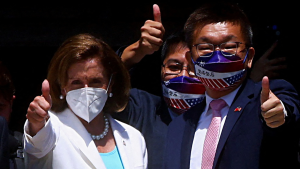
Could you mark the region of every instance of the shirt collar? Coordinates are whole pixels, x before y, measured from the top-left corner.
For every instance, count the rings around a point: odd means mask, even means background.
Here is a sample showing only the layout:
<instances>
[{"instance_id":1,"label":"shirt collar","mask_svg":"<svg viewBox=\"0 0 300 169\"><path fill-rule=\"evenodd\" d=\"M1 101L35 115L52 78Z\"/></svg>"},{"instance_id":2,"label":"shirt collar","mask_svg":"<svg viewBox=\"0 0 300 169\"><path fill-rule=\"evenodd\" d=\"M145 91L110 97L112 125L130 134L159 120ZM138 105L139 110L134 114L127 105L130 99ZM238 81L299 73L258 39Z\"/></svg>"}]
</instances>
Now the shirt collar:
<instances>
[{"instance_id":1,"label":"shirt collar","mask_svg":"<svg viewBox=\"0 0 300 169\"><path fill-rule=\"evenodd\" d=\"M237 93L241 86L240 84L240 86L230 93L226 95L219 98L219 99L223 99L227 104L229 108L230 107ZM208 92L205 92L206 104L206 106L204 112L207 113L209 106L209 105L212 100L216 100L212 98L206 93Z\"/></svg>"}]
</instances>

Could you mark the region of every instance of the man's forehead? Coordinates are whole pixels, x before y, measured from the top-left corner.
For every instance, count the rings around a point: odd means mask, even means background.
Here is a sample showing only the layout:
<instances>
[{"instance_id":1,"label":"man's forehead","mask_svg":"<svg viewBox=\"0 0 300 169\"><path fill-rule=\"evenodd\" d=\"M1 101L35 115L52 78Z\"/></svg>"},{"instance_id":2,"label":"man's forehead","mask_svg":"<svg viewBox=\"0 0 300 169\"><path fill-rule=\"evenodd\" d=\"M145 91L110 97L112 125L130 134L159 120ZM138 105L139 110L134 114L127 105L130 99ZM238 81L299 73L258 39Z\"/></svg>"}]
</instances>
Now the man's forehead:
<instances>
[{"instance_id":1,"label":"man's forehead","mask_svg":"<svg viewBox=\"0 0 300 169\"><path fill-rule=\"evenodd\" d=\"M165 57L165 62L170 61L168 60L177 61L183 62L187 59L186 58L189 53L189 49L187 47L186 49L182 49L177 51L175 51L167 55L166 59Z\"/></svg>"},{"instance_id":2,"label":"man's forehead","mask_svg":"<svg viewBox=\"0 0 300 169\"><path fill-rule=\"evenodd\" d=\"M164 62L165 64L168 63L178 63L184 65L188 65L191 61L191 56L189 51L188 54L184 56L179 57L177 56L176 58L176 55L172 55L169 57L165 58Z\"/></svg>"},{"instance_id":3,"label":"man's forehead","mask_svg":"<svg viewBox=\"0 0 300 169\"><path fill-rule=\"evenodd\" d=\"M201 26L200 24L194 32L194 37L195 37L194 41L198 41L200 40L205 41L209 41L213 39L211 38L221 38L227 40L238 38L241 36L242 36L241 31L241 27L239 24L235 24L230 22L220 22L216 23L212 23Z\"/></svg>"}]
</instances>

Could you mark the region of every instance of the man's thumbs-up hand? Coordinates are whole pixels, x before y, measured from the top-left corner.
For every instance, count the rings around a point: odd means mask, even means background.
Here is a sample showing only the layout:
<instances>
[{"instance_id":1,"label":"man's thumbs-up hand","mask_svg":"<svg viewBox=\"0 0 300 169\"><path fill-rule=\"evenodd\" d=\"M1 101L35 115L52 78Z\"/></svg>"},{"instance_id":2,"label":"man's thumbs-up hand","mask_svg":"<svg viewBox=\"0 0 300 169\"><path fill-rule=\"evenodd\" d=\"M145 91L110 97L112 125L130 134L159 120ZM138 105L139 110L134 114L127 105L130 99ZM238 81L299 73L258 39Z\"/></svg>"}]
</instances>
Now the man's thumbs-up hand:
<instances>
[{"instance_id":1,"label":"man's thumbs-up hand","mask_svg":"<svg viewBox=\"0 0 300 169\"><path fill-rule=\"evenodd\" d=\"M50 94L50 89L49 82L46 80L44 80L42 84L42 96L37 96L30 104L28 108L26 116L29 122L29 134L32 136L36 135L36 133L44 127L45 123L48 119L49 118L48 111L51 107L52 103L52 100Z\"/></svg>"},{"instance_id":2,"label":"man's thumbs-up hand","mask_svg":"<svg viewBox=\"0 0 300 169\"><path fill-rule=\"evenodd\" d=\"M153 53L158 50L163 43L163 36L165 32L165 30L162 24L161 19L161 14L159 6L156 4L154 4L153 7L153 12L154 20L147 20L143 26L141 28L141 37L139 41L145 55L148 55Z\"/></svg>"},{"instance_id":3,"label":"man's thumbs-up hand","mask_svg":"<svg viewBox=\"0 0 300 169\"><path fill-rule=\"evenodd\" d=\"M159 6L156 4L155 5L154 3L153 8L154 21L162 23L161 22L161 15Z\"/></svg>"},{"instance_id":4,"label":"man's thumbs-up hand","mask_svg":"<svg viewBox=\"0 0 300 169\"><path fill-rule=\"evenodd\" d=\"M153 19L155 20L147 20L141 28L141 36L139 40L125 48L123 51L121 58L126 67L129 69L135 64L140 62L146 55L151 55L161 47L163 43L163 38L165 31L161 21L161 14L160 9L158 5L154 4L153 7Z\"/></svg>"},{"instance_id":5,"label":"man's thumbs-up hand","mask_svg":"<svg viewBox=\"0 0 300 169\"><path fill-rule=\"evenodd\" d=\"M272 92L269 87L269 80L267 76L264 76L262 80L261 102L261 113L268 127L269 126L271 128L275 128L281 126L285 121L284 107L282 106L281 102Z\"/></svg>"}]
</instances>

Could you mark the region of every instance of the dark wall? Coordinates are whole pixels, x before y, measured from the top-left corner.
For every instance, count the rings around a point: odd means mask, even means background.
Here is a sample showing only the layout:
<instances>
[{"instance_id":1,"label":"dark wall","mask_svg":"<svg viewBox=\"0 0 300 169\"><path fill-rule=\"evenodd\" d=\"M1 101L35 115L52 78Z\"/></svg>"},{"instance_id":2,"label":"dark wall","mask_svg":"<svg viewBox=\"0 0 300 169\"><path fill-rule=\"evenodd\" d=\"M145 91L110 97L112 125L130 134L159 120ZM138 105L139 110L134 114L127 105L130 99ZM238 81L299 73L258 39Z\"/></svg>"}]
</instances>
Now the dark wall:
<instances>
[{"instance_id":1,"label":"dark wall","mask_svg":"<svg viewBox=\"0 0 300 169\"><path fill-rule=\"evenodd\" d=\"M58 47L64 40L73 35L80 33L90 33L96 36L101 37L116 50L123 45L127 45L136 41L140 35L140 28L147 19L153 19L152 6L155 2L160 6L162 15L162 21L166 30L166 36L181 27L191 12L199 6L202 2L189 0L183 1L142 1L137 3L112 1L96 3L86 3L83 1L77 4L73 4L63 5L58 3L44 4L26 4L0 5L0 60L4 61L11 71L16 88L16 97L13 116L11 127L17 130L22 130L28 105L33 99L37 95L41 94L40 90L42 81L46 78L47 72L47 67L54 53ZM296 35L296 26L299 15L295 9L296 4L280 3L272 1L272 3L263 2L263 4L251 2L243 2L239 3L249 17L253 25L254 33L254 44L258 58L269 47L274 39L274 31L280 31L283 43L291 45L286 54L290 58L294 50L297 54L298 47ZM291 66L291 71L297 71L295 66ZM292 58L290 62L294 64L296 59ZM272 30L274 24L277 26L276 30ZM148 76L154 75L148 71ZM299 85L296 81L294 84Z\"/></svg>"}]
</instances>

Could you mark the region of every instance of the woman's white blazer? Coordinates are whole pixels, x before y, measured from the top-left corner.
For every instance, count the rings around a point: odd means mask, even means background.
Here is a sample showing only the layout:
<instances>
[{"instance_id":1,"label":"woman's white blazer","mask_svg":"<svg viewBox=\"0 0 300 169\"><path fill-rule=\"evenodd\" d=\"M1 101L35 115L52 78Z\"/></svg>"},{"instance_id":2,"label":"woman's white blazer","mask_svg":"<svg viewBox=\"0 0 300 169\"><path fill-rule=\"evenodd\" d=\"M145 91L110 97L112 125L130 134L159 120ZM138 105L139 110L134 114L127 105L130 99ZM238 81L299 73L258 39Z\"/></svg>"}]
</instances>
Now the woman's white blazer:
<instances>
[{"instance_id":1,"label":"woman's white blazer","mask_svg":"<svg viewBox=\"0 0 300 169\"><path fill-rule=\"evenodd\" d=\"M58 113L49 112L50 117L43 128L32 138L28 133L28 121L25 122L24 129L25 137L24 141L25 157L25 163L27 168L32 169L42 169L46 168L61 169L105 169L105 166L97 149L90 135L75 114L68 109L67 109L62 112ZM108 116L115 140L125 169L142 169L147 168L147 151L144 138L140 132L134 128L126 124L116 120L109 116Z\"/></svg>"}]
</instances>

